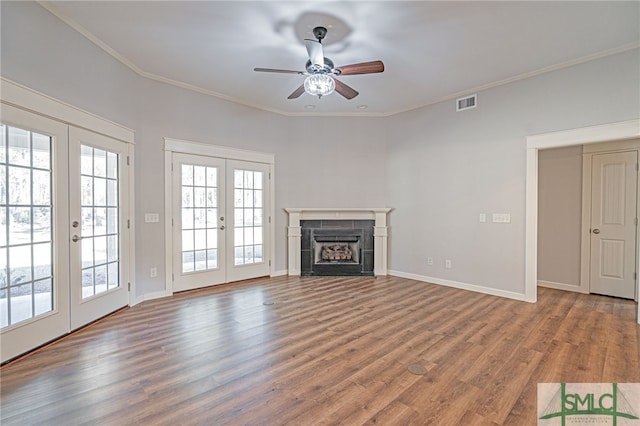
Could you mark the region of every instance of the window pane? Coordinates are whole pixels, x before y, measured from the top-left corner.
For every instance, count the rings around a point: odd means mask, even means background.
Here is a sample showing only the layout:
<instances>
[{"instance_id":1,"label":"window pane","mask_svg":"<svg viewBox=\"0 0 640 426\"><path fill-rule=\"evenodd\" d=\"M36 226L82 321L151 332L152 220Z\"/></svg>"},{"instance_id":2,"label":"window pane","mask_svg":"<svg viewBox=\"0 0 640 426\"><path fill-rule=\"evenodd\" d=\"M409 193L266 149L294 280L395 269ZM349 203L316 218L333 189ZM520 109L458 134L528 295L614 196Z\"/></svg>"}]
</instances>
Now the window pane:
<instances>
[{"instance_id":1,"label":"window pane","mask_svg":"<svg viewBox=\"0 0 640 426\"><path fill-rule=\"evenodd\" d=\"M13 127L8 127L8 159L10 164L26 166L29 167L31 164L30 133L31 132L25 130Z\"/></svg>"},{"instance_id":2,"label":"window pane","mask_svg":"<svg viewBox=\"0 0 640 426\"><path fill-rule=\"evenodd\" d=\"M114 180L108 180L107 183L107 203L105 203L109 206L117 206L118 204L118 182Z\"/></svg>"},{"instance_id":3,"label":"window pane","mask_svg":"<svg viewBox=\"0 0 640 426\"><path fill-rule=\"evenodd\" d=\"M252 171L244 171L244 188L247 188L252 189L253 187L253 176L254 176Z\"/></svg>"},{"instance_id":4,"label":"window pane","mask_svg":"<svg viewBox=\"0 0 640 426\"><path fill-rule=\"evenodd\" d=\"M182 233L182 251L190 251L194 249L194 237L193 232L195 231L189 230L183 230Z\"/></svg>"},{"instance_id":5,"label":"window pane","mask_svg":"<svg viewBox=\"0 0 640 426\"><path fill-rule=\"evenodd\" d=\"M254 188L257 189L263 189L263 172L254 172Z\"/></svg>"},{"instance_id":6,"label":"window pane","mask_svg":"<svg viewBox=\"0 0 640 426\"><path fill-rule=\"evenodd\" d=\"M206 168L203 166L194 166L193 169L194 172L193 185L198 186L205 186L206 184Z\"/></svg>"},{"instance_id":7,"label":"window pane","mask_svg":"<svg viewBox=\"0 0 640 426\"><path fill-rule=\"evenodd\" d=\"M207 250L207 268L210 269L215 269L218 267L217 256L217 249L211 249Z\"/></svg>"},{"instance_id":8,"label":"window pane","mask_svg":"<svg viewBox=\"0 0 640 426\"><path fill-rule=\"evenodd\" d=\"M24 245L26 246L9 247L9 265L10 285L13 286L23 284L32 280L31 267L31 245Z\"/></svg>"},{"instance_id":9,"label":"window pane","mask_svg":"<svg viewBox=\"0 0 640 426\"><path fill-rule=\"evenodd\" d=\"M81 149L81 175L91 175L93 171L93 148L82 144Z\"/></svg>"},{"instance_id":10,"label":"window pane","mask_svg":"<svg viewBox=\"0 0 640 426\"><path fill-rule=\"evenodd\" d=\"M8 198L10 204L19 205L29 205L31 201L31 174L30 169L21 167L8 167L9 175L8 177L9 181L9 194Z\"/></svg>"},{"instance_id":11,"label":"window pane","mask_svg":"<svg viewBox=\"0 0 640 426\"><path fill-rule=\"evenodd\" d=\"M94 253L93 244L93 237L85 237L79 242L81 243L82 263L83 268L89 267L94 265L94 261L93 257Z\"/></svg>"},{"instance_id":12,"label":"window pane","mask_svg":"<svg viewBox=\"0 0 640 426\"><path fill-rule=\"evenodd\" d=\"M209 187L216 187L217 185L217 168L213 167L207 167L207 180L206 185Z\"/></svg>"},{"instance_id":13,"label":"window pane","mask_svg":"<svg viewBox=\"0 0 640 426\"><path fill-rule=\"evenodd\" d=\"M13 324L33 317L32 302L32 291L31 284L27 284L9 288L10 303L11 315L10 322Z\"/></svg>"},{"instance_id":14,"label":"window pane","mask_svg":"<svg viewBox=\"0 0 640 426\"><path fill-rule=\"evenodd\" d=\"M106 174L107 178L112 179L117 179L118 177L118 155L114 153L108 151L107 156L107 167Z\"/></svg>"},{"instance_id":15,"label":"window pane","mask_svg":"<svg viewBox=\"0 0 640 426\"><path fill-rule=\"evenodd\" d=\"M197 230L195 231L194 232L194 246L196 250L199 250L206 249L206 230Z\"/></svg>"},{"instance_id":16,"label":"window pane","mask_svg":"<svg viewBox=\"0 0 640 426\"><path fill-rule=\"evenodd\" d=\"M107 206L106 198L107 188L107 183L106 179L98 178L94 178L93 184L94 186L93 191L93 204L97 206Z\"/></svg>"},{"instance_id":17,"label":"window pane","mask_svg":"<svg viewBox=\"0 0 640 426\"><path fill-rule=\"evenodd\" d=\"M99 149L94 149L94 156L93 158L94 164L93 175L99 177L106 177L106 151Z\"/></svg>"},{"instance_id":18,"label":"window pane","mask_svg":"<svg viewBox=\"0 0 640 426\"><path fill-rule=\"evenodd\" d=\"M193 166L191 165L187 165L183 164L181 173L182 179L182 185L193 185Z\"/></svg>"},{"instance_id":19,"label":"window pane","mask_svg":"<svg viewBox=\"0 0 640 426\"><path fill-rule=\"evenodd\" d=\"M51 204L51 197L50 190L51 186L50 179L51 174L47 171L34 170L32 177L32 190L33 196L32 205L43 205L47 206Z\"/></svg>"},{"instance_id":20,"label":"window pane","mask_svg":"<svg viewBox=\"0 0 640 426\"><path fill-rule=\"evenodd\" d=\"M28 244L31 240L31 208L27 207L21 207L17 208L9 208L9 245Z\"/></svg>"},{"instance_id":21,"label":"window pane","mask_svg":"<svg viewBox=\"0 0 640 426\"><path fill-rule=\"evenodd\" d=\"M206 250L197 250L195 253L195 269L196 271L205 270L207 267Z\"/></svg>"},{"instance_id":22,"label":"window pane","mask_svg":"<svg viewBox=\"0 0 640 426\"><path fill-rule=\"evenodd\" d=\"M94 288L94 283L93 268L89 268L82 271L82 298L86 298L95 295Z\"/></svg>"},{"instance_id":23,"label":"window pane","mask_svg":"<svg viewBox=\"0 0 640 426\"><path fill-rule=\"evenodd\" d=\"M117 261L119 258L118 235L111 235L107 237L107 261L112 262Z\"/></svg>"},{"instance_id":24,"label":"window pane","mask_svg":"<svg viewBox=\"0 0 640 426\"><path fill-rule=\"evenodd\" d=\"M194 271L195 266L194 263L194 252L192 251L182 252L182 268L183 272L190 272Z\"/></svg>"},{"instance_id":25,"label":"window pane","mask_svg":"<svg viewBox=\"0 0 640 426\"><path fill-rule=\"evenodd\" d=\"M242 170L234 170L234 188L242 188L243 186L244 175Z\"/></svg>"},{"instance_id":26,"label":"window pane","mask_svg":"<svg viewBox=\"0 0 640 426\"><path fill-rule=\"evenodd\" d=\"M34 273L33 279L37 280L45 278L48 278L52 276L52 252L51 243L44 243L42 244L37 244L33 245Z\"/></svg>"},{"instance_id":27,"label":"window pane","mask_svg":"<svg viewBox=\"0 0 640 426\"><path fill-rule=\"evenodd\" d=\"M119 287L119 262L112 262L107 265L107 274L108 289L116 288Z\"/></svg>"}]
</instances>

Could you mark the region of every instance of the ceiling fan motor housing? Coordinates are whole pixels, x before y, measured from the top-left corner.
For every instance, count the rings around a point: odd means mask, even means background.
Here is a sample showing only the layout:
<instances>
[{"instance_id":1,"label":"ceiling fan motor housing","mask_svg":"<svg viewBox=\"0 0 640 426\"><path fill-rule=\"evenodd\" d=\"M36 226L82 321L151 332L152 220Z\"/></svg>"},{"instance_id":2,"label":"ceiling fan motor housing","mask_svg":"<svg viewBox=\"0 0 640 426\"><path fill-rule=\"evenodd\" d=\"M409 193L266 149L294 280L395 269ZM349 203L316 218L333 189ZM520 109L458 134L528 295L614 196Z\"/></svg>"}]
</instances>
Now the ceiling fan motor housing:
<instances>
[{"instance_id":1,"label":"ceiling fan motor housing","mask_svg":"<svg viewBox=\"0 0 640 426\"><path fill-rule=\"evenodd\" d=\"M316 65L312 64L310 60L307 61L305 67L306 71L310 74L326 73L327 74L334 74L334 65L333 61L328 58L324 57L324 67L319 67Z\"/></svg>"}]
</instances>

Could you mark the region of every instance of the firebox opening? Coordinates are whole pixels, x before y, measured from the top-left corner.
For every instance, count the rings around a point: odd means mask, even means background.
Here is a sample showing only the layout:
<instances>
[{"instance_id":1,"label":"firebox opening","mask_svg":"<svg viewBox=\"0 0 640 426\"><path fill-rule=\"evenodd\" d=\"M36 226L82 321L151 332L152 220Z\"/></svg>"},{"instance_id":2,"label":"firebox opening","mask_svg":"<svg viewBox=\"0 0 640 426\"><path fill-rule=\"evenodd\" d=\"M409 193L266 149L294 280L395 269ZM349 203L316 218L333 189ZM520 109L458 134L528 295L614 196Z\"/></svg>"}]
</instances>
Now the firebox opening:
<instances>
[{"instance_id":1,"label":"firebox opening","mask_svg":"<svg viewBox=\"0 0 640 426\"><path fill-rule=\"evenodd\" d=\"M343 241L320 241L316 239L314 247L315 254L314 259L314 264L339 263L360 264L360 242L356 237L355 241L349 241L351 238L342 238Z\"/></svg>"}]
</instances>

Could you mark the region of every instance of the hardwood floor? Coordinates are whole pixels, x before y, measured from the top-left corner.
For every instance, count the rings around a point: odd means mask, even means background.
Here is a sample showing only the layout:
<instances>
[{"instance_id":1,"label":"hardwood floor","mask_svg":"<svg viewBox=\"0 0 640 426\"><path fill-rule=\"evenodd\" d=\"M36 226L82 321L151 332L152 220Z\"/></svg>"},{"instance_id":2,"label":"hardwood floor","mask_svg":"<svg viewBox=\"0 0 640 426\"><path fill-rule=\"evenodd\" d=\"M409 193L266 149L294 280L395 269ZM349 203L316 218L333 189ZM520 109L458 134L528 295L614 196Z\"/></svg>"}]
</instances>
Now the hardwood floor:
<instances>
[{"instance_id":1,"label":"hardwood floor","mask_svg":"<svg viewBox=\"0 0 640 426\"><path fill-rule=\"evenodd\" d=\"M537 305L392 277L346 279L281 277L255 280L210 288L143 303L123 311L1 369L1 425L74 425L78 424L105 425L224 425L336 425L378 424L383 425L536 425L537 384L544 382L640 382L640 326L635 322L636 304L632 301L539 288ZM408 366L416 364L428 370L422 376L408 372Z\"/></svg>"}]
</instances>

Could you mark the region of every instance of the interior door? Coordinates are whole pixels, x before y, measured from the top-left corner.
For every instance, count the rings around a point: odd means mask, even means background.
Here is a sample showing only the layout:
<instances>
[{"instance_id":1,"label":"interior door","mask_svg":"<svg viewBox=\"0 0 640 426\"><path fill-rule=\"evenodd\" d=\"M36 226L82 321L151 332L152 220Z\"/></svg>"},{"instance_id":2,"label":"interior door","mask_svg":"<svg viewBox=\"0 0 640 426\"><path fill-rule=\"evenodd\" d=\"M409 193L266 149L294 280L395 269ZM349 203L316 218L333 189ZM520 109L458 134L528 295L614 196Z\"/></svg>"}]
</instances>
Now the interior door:
<instances>
[{"instance_id":1,"label":"interior door","mask_svg":"<svg viewBox=\"0 0 640 426\"><path fill-rule=\"evenodd\" d=\"M220 158L174 153L172 157L173 171L172 193L173 225L173 291L182 291L229 282L269 275L270 267L268 212L269 192L269 165L260 163L229 160Z\"/></svg>"},{"instance_id":2,"label":"interior door","mask_svg":"<svg viewBox=\"0 0 640 426\"><path fill-rule=\"evenodd\" d=\"M173 262L174 277L173 284L173 291L183 291L222 283L226 282L225 265L225 250L227 221L225 217L225 160L217 158L173 153L173 245L174 249Z\"/></svg>"},{"instance_id":3,"label":"interior door","mask_svg":"<svg viewBox=\"0 0 640 426\"><path fill-rule=\"evenodd\" d=\"M635 298L636 261L637 191L637 173L638 155L636 151L595 154L592 161L591 247L590 292L631 299Z\"/></svg>"},{"instance_id":4,"label":"interior door","mask_svg":"<svg viewBox=\"0 0 640 426\"><path fill-rule=\"evenodd\" d=\"M1 362L6 361L69 332L68 246L67 157L68 144L67 125L2 104L0 131L0 345Z\"/></svg>"},{"instance_id":5,"label":"interior door","mask_svg":"<svg viewBox=\"0 0 640 426\"><path fill-rule=\"evenodd\" d=\"M129 304L129 225L128 210L129 189L128 144L88 131L71 127L69 133L69 150L70 258L71 313L70 322L72 330L82 326Z\"/></svg>"}]
</instances>

